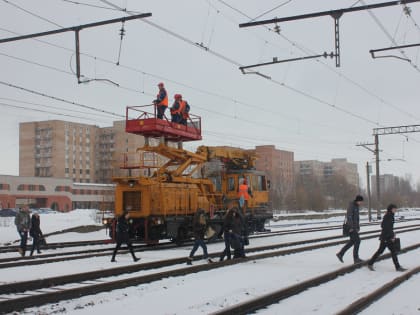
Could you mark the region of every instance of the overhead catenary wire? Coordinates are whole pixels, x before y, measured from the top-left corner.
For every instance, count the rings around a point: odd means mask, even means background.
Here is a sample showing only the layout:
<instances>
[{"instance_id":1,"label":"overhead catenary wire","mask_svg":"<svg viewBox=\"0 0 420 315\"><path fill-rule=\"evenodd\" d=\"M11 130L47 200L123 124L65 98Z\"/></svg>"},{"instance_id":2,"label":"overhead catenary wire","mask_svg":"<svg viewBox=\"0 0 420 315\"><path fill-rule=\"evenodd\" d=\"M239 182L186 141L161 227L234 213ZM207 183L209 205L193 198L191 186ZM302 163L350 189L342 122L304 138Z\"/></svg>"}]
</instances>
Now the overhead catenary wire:
<instances>
[{"instance_id":1,"label":"overhead catenary wire","mask_svg":"<svg viewBox=\"0 0 420 315\"><path fill-rule=\"evenodd\" d=\"M397 42L395 40L387 30L385 27L378 18L370 9L367 10L369 14L375 22L383 32L386 36L393 44L393 45L398 46ZM400 52L401 54L415 70L420 73L420 69L416 64L415 65L402 49ZM361 2L365 5L366 5L366 1L365 0L361 0Z\"/></svg>"},{"instance_id":2,"label":"overhead catenary wire","mask_svg":"<svg viewBox=\"0 0 420 315\"><path fill-rule=\"evenodd\" d=\"M87 105L72 101L66 100L66 99L54 96L44 93L40 92L20 86L11 83L5 82L0 80L0 84L6 86L17 89L36 95L52 99L58 101L66 103L72 105L77 106L95 111L115 116L116 117L121 117L125 118L125 116L115 113L104 110Z\"/></svg>"},{"instance_id":3,"label":"overhead catenary wire","mask_svg":"<svg viewBox=\"0 0 420 315\"><path fill-rule=\"evenodd\" d=\"M378 123L371 120L366 119L359 115L355 114L336 105L325 102L320 99L309 94L299 90L295 88L290 87L283 83L279 82L275 80L272 81L300 94L322 103L345 113L352 115L352 116L363 120L367 122L372 123L379 126ZM160 29L165 31L169 31L169 34L176 36L176 37L185 41L195 46L198 46L194 42L186 38L164 28L159 26L155 23L151 22L152 21L142 19L141 21L156 27ZM107 0L99 0L102 2L107 4L111 6L115 9L126 13L130 15L134 14L129 12L124 8L120 7ZM226 61L232 63L237 66L239 65L239 62L233 61L232 59L228 58L216 53L216 56L219 56ZM233 9L238 12L244 15L240 10L235 9L229 5ZM227 5L224 0L218 0ZM250 105L253 106L255 105Z\"/></svg>"},{"instance_id":4,"label":"overhead catenary wire","mask_svg":"<svg viewBox=\"0 0 420 315\"><path fill-rule=\"evenodd\" d=\"M7 0L1 0L4 2L20 10L37 18L42 19L42 20L59 27L63 27L62 26L54 22L49 19L43 17L39 15L25 9L18 5Z\"/></svg>"},{"instance_id":5,"label":"overhead catenary wire","mask_svg":"<svg viewBox=\"0 0 420 315\"><path fill-rule=\"evenodd\" d=\"M286 88L296 93L325 105L329 106L332 108L362 120L366 122L371 123L377 126L380 126L380 124L357 114L355 114L336 105L332 104L317 97L311 95L305 92L278 81L266 75L264 78L278 85ZM148 20L140 20L140 21L154 26L161 30L162 30L195 46L198 46L194 42L167 29L152 22ZM210 53L221 58L226 61L238 67L244 66L236 61L222 55L209 49L205 49ZM109 5L115 8L119 8L123 10L122 8L118 6L107 0L100 0L100 1Z\"/></svg>"},{"instance_id":6,"label":"overhead catenary wire","mask_svg":"<svg viewBox=\"0 0 420 315\"><path fill-rule=\"evenodd\" d=\"M371 97L377 99L381 103L392 108L401 113L412 119L420 120L420 117L416 117L416 115L412 114L385 100L383 98L369 90L361 83L357 82L333 67L324 62L320 59L315 59L315 61L321 64L325 67L332 72L336 73L338 76L343 78L347 81L352 84ZM316 54L316 52L292 40L285 36L282 32L278 33L266 25L264 25L265 28L281 37L295 47L307 55L312 55ZM216 0L248 19L252 18L247 14L222 0ZM362 0L359 0L350 7L352 7Z\"/></svg>"},{"instance_id":7,"label":"overhead catenary wire","mask_svg":"<svg viewBox=\"0 0 420 315\"><path fill-rule=\"evenodd\" d=\"M289 88L291 88L281 82L279 82L277 81L276 83ZM375 124L377 123L373 121L371 121L364 119L365 121ZM307 94L301 94L306 97L310 96L311 98L311 95ZM322 100L315 98L312 99L315 100L319 102L320 100L322 103ZM337 107L336 108L338 107L333 104L330 104L326 103L329 105L333 107ZM344 111L347 113L352 114L351 112L347 111L348 112ZM361 118L363 119L363 117L359 117L356 116L354 117ZM302 91L297 90L297 91L302 92ZM189 42L193 43L192 41ZM106 2L108 2L107 0ZM123 9L122 11L124 11Z\"/></svg>"},{"instance_id":8,"label":"overhead catenary wire","mask_svg":"<svg viewBox=\"0 0 420 315\"><path fill-rule=\"evenodd\" d=\"M179 81L174 80L169 78L157 75L135 68L121 64L120 63L120 68L124 68L128 70L150 76L160 80L164 80L199 92L205 94L222 99L251 108L252 109L258 108L266 112L280 115L283 117L288 117L294 119L299 119L297 117L288 115L283 112L280 112L258 106L257 104L250 104L224 95L188 85ZM26 59L16 57L4 54L4 56L31 64L43 67L48 68L50 67L36 62L32 62ZM63 49L73 53L72 49L61 46L42 40L34 38L33 40L52 46L56 48ZM84 53L81 52L82 55L110 64L115 64L115 62L110 60ZM126 87L119 85L118 87L125 90L133 92L140 93L147 95L154 96L153 94L144 92L144 86L142 91ZM330 126L325 125L318 122L309 121L306 123L317 125L323 127L330 128ZM73 75L74 74L57 68L51 67L51 69L60 72ZM1 30L15 34L20 36L20 34L0 27ZM237 119L236 115L231 118ZM203 108L202 109L209 112L207 109ZM213 112L216 114L221 114L218 112Z\"/></svg>"}]
</instances>

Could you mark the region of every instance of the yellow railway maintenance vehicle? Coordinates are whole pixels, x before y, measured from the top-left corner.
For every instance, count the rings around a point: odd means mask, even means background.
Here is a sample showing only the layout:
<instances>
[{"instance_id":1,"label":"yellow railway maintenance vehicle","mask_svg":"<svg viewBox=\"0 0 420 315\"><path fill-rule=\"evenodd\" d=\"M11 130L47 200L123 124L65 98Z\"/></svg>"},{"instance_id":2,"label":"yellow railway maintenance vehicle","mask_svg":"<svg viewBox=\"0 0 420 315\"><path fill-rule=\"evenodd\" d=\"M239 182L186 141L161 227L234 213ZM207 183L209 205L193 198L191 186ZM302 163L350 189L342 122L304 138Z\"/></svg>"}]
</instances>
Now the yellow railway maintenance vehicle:
<instances>
[{"instance_id":1,"label":"yellow railway maintenance vehicle","mask_svg":"<svg viewBox=\"0 0 420 315\"><path fill-rule=\"evenodd\" d=\"M249 232L264 231L264 223L273 216L270 206L267 181L264 173L255 170L256 151L222 146L199 146L195 153L182 149L182 141L201 140L201 119L191 114L187 126L171 122L166 119L157 119L155 113L148 112L140 107L127 107L126 131L145 136L146 145L137 149L137 159L131 160L127 155L123 155L120 168L127 171L127 175L114 177L115 186L115 216L121 215L125 211L129 211L132 219L132 235L135 239L149 243L155 243L162 239L170 239L175 242L180 243L192 237L192 219L197 209L204 209L208 217L208 221L216 236L221 236L224 215L229 207L238 206L238 187L245 178L252 195L244 210ZM159 144L149 145L150 138L160 138ZM141 112L137 118L129 118L131 111ZM170 145L168 141L177 142L178 146ZM133 169L142 170L134 175Z\"/></svg>"}]
</instances>

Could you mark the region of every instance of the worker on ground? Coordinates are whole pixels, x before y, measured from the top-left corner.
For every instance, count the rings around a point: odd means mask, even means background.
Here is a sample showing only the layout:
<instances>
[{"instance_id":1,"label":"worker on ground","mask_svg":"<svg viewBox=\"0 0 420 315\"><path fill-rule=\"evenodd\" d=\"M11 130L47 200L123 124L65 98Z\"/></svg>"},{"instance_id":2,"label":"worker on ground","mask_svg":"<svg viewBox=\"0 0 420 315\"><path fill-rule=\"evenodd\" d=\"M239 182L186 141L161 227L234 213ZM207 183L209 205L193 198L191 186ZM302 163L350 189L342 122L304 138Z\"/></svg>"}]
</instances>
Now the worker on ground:
<instances>
[{"instance_id":1,"label":"worker on ground","mask_svg":"<svg viewBox=\"0 0 420 315\"><path fill-rule=\"evenodd\" d=\"M182 95L180 94L175 94L174 97L175 100L170 110L172 118L171 121L175 123L182 124L183 122L183 114L185 111L186 106L186 102L182 100ZM186 125L186 121L185 119L185 123Z\"/></svg>"},{"instance_id":2,"label":"worker on ground","mask_svg":"<svg viewBox=\"0 0 420 315\"><path fill-rule=\"evenodd\" d=\"M245 214L250 196L252 197L252 193L249 186L248 186L246 178L241 178L239 181L238 195L239 201L239 205L243 213Z\"/></svg>"},{"instance_id":3,"label":"worker on ground","mask_svg":"<svg viewBox=\"0 0 420 315\"><path fill-rule=\"evenodd\" d=\"M129 224L128 220L130 215L128 211L125 211L122 215L118 217L116 224L115 233L116 231L116 243L117 243L112 256L111 262L116 262L115 257L118 251L123 243L126 243L129 250L133 258L134 262L136 262L141 259L136 257L134 251L129 235Z\"/></svg>"},{"instance_id":4,"label":"worker on ground","mask_svg":"<svg viewBox=\"0 0 420 315\"><path fill-rule=\"evenodd\" d=\"M164 83L160 82L158 85L159 89L159 94L158 92L157 97L153 102L156 107L157 114L157 118L159 119L163 119L165 111L168 106L168 95L165 88L164 87Z\"/></svg>"},{"instance_id":5,"label":"worker on ground","mask_svg":"<svg viewBox=\"0 0 420 315\"><path fill-rule=\"evenodd\" d=\"M343 257L346 251L353 246L353 259L355 264L363 262L359 257L360 235L359 237L360 225L360 214L359 214L361 203L363 202L363 198L361 195L357 195L354 201L351 201L347 209L346 218L346 223L349 228L349 235L350 239L344 246L336 255L339 260L343 263Z\"/></svg>"},{"instance_id":6,"label":"worker on ground","mask_svg":"<svg viewBox=\"0 0 420 315\"><path fill-rule=\"evenodd\" d=\"M36 248L38 254L40 254L41 253L40 248L40 244L44 239L43 233L42 232L40 228L40 217L38 213L34 213L32 216L31 220L30 235L33 239L32 247L31 249L30 256L33 256L33 253Z\"/></svg>"},{"instance_id":7,"label":"worker on ground","mask_svg":"<svg viewBox=\"0 0 420 315\"><path fill-rule=\"evenodd\" d=\"M28 234L30 227L30 214L29 207L28 205L24 205L19 211L16 216L15 219L15 223L16 227L21 239L20 245L18 250L21 255L21 256L25 256L27 244Z\"/></svg>"},{"instance_id":8,"label":"worker on ground","mask_svg":"<svg viewBox=\"0 0 420 315\"><path fill-rule=\"evenodd\" d=\"M203 259L206 259L210 263L214 262L208 257L207 247L204 240L204 236L207 228L206 216L203 209L198 209L194 216L193 221L193 231L195 240L194 244L187 261L188 266L192 264L193 257L198 248L198 247L202 247L203 251Z\"/></svg>"},{"instance_id":9,"label":"worker on ground","mask_svg":"<svg viewBox=\"0 0 420 315\"><path fill-rule=\"evenodd\" d=\"M380 237L380 245L378 249L369 261L367 266L370 270L374 271L373 265L377 259L384 251L386 247L390 250L393 262L395 267L397 271L403 272L408 270L400 266L397 255L397 251L395 247L396 236L393 230L394 222L394 215L397 210L397 206L393 204L389 204L387 208L387 212L383 218L381 225L382 230Z\"/></svg>"}]
</instances>

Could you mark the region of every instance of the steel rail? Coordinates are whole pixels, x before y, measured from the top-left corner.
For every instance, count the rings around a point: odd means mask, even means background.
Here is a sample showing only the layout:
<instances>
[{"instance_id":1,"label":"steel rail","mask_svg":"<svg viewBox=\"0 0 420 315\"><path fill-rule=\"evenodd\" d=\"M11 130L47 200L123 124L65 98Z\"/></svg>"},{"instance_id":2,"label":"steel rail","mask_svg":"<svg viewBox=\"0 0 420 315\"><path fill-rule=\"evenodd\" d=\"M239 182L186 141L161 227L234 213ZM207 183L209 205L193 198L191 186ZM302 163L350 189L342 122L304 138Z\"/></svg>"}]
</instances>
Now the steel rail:
<instances>
[{"instance_id":1,"label":"steel rail","mask_svg":"<svg viewBox=\"0 0 420 315\"><path fill-rule=\"evenodd\" d=\"M0 301L0 314L21 310L25 308L39 306L44 304L57 302L61 300L77 298L84 295L94 294L156 281L169 277L180 276L202 271L206 271L240 263L262 259L293 254L337 245L347 241L336 241L334 242L318 244L309 246L254 255L241 259L227 260L219 263L207 264L186 267L178 269L141 276L136 276L127 279L110 281L96 284L89 284L83 287L67 289L60 288L56 291ZM78 274L63 276L9 284L0 286L0 291L8 294L18 292L24 292L43 289L73 283L89 281L93 280L102 281L101 278L113 276L125 273L133 273L139 271L164 267L185 262L185 258L177 258L164 261L155 262L144 264L139 264ZM362 264L352 265L338 270L345 270ZM361 239L377 238L377 235L372 235ZM406 251L414 246L405 248ZM214 254L210 256L217 256L220 254ZM408 232L412 230L407 230L403 232ZM420 244L415 245L420 247Z\"/></svg>"}]
</instances>

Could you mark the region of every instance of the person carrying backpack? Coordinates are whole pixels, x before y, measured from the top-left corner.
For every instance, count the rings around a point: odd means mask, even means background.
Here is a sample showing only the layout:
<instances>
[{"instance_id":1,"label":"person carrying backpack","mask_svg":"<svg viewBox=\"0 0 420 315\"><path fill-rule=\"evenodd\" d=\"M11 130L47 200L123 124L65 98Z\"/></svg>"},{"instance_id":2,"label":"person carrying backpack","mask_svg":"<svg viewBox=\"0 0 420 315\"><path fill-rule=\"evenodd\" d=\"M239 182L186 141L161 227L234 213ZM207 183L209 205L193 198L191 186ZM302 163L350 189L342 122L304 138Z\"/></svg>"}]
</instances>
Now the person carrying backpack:
<instances>
[{"instance_id":1,"label":"person carrying backpack","mask_svg":"<svg viewBox=\"0 0 420 315\"><path fill-rule=\"evenodd\" d=\"M344 262L343 257L346 251L353 246L354 246L353 250L353 254L354 264L362 262L362 261L359 257L360 235L359 237L360 225L360 217L359 213L361 204L363 202L363 198L361 195L357 195L354 201L350 202L349 207L348 205L346 216L347 224L349 228L349 235L350 239L344 246L336 255L340 262Z\"/></svg>"}]
</instances>

